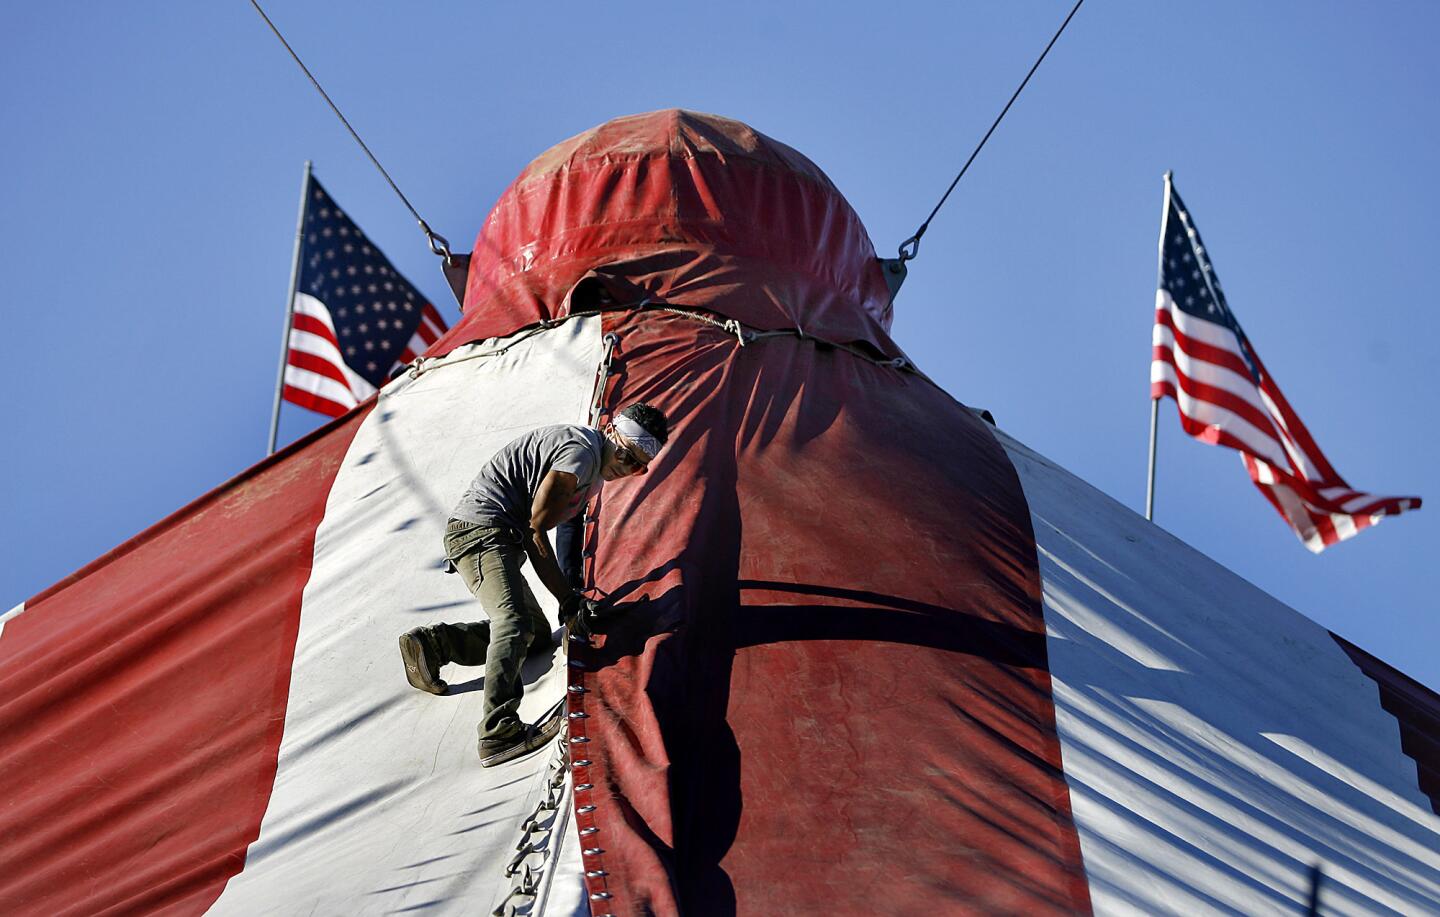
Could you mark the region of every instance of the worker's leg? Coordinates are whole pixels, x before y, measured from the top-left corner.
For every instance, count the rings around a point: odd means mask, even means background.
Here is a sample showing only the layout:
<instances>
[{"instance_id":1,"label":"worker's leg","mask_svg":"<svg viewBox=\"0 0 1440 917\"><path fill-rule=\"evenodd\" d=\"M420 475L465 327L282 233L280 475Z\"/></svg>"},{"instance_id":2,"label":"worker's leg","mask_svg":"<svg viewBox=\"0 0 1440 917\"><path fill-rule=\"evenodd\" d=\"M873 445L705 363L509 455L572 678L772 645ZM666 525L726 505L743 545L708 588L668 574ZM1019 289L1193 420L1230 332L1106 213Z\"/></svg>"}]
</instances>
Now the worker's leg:
<instances>
[{"instance_id":1,"label":"worker's leg","mask_svg":"<svg viewBox=\"0 0 1440 917\"><path fill-rule=\"evenodd\" d=\"M527 616L530 620L532 633L529 649L530 654L538 653L548 650L556 645L552 635L552 627L545 615L527 581L522 578L523 596Z\"/></svg>"},{"instance_id":2,"label":"worker's leg","mask_svg":"<svg viewBox=\"0 0 1440 917\"><path fill-rule=\"evenodd\" d=\"M509 545L518 537L509 530L480 529L475 534L462 527L468 524L452 520L449 528L461 534L453 538L447 535L447 552L468 589L485 603L481 593L483 577L480 570L480 556L483 549L495 545ZM486 664L491 629L489 621L471 623L437 624L431 629L440 645L445 661L469 666ZM530 652L541 652L554 646L550 625L526 580L521 575L519 585L525 614L531 622L532 639L529 648ZM523 566L525 557L522 550L519 562Z\"/></svg>"},{"instance_id":3,"label":"worker's leg","mask_svg":"<svg viewBox=\"0 0 1440 917\"><path fill-rule=\"evenodd\" d=\"M522 726L517 714L523 690L520 674L520 666L535 636L536 621L527 601L534 602L521 571L524 552L518 545L501 545L481 551L478 558L478 594L489 617L489 639L487 648L484 693L484 712L479 734L482 740L503 739L519 732Z\"/></svg>"}]
</instances>

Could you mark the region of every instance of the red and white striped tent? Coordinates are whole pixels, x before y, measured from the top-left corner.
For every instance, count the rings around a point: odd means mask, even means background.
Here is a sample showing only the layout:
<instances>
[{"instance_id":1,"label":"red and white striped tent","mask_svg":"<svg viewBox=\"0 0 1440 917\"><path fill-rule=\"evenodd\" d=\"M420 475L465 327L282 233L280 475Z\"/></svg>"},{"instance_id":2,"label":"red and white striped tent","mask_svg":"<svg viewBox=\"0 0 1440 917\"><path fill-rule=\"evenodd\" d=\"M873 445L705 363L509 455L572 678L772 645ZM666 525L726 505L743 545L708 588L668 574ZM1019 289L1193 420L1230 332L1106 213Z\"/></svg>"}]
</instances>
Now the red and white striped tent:
<instances>
[{"instance_id":1,"label":"red and white striped tent","mask_svg":"<svg viewBox=\"0 0 1440 917\"><path fill-rule=\"evenodd\" d=\"M1318 864L1322 912L1440 912L1440 698L1279 603L984 422L912 368L889 336L889 297L864 227L822 171L798 153L731 120L670 110L616 120L558 145L524 170L487 219L473 252L463 316L417 367L342 418L241 475L5 615L0 633L0 911L6 914L199 913L845 914L1298 912L1308 904ZM589 584L634 606L611 635L526 666L525 717L565 700L569 742L498 769L476 766L479 682L447 671L453 692L441 698L411 690L401 672L395 636L418 623L476 617L474 600L437 565L446 511L490 452L530 426L585 420L596 392L606 408L646 399L670 413L673 439L648 475L607 486L586 529Z\"/></svg>"}]
</instances>

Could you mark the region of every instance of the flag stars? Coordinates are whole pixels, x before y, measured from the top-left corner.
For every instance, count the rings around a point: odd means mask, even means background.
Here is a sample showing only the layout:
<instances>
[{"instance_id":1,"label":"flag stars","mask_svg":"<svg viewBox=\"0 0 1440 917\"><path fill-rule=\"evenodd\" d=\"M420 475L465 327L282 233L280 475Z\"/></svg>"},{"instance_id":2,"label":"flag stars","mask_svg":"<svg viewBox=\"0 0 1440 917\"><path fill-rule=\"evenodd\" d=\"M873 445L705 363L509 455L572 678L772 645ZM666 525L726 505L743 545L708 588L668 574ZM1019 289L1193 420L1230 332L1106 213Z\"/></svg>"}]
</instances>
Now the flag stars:
<instances>
[{"instance_id":1,"label":"flag stars","mask_svg":"<svg viewBox=\"0 0 1440 917\"><path fill-rule=\"evenodd\" d=\"M328 238L333 235L333 230L330 226L325 226L321 231L321 236Z\"/></svg>"},{"instance_id":2,"label":"flag stars","mask_svg":"<svg viewBox=\"0 0 1440 917\"><path fill-rule=\"evenodd\" d=\"M389 350L391 345L388 340L380 340L380 346L382 350Z\"/></svg>"},{"instance_id":3,"label":"flag stars","mask_svg":"<svg viewBox=\"0 0 1440 917\"><path fill-rule=\"evenodd\" d=\"M358 269L353 265L347 266L345 271L348 276L354 276L358 273Z\"/></svg>"},{"instance_id":4,"label":"flag stars","mask_svg":"<svg viewBox=\"0 0 1440 917\"><path fill-rule=\"evenodd\" d=\"M342 246L342 250L347 254L351 254L354 252L354 248L353 244L347 242Z\"/></svg>"},{"instance_id":5,"label":"flag stars","mask_svg":"<svg viewBox=\"0 0 1440 917\"><path fill-rule=\"evenodd\" d=\"M351 293L357 295L361 292L362 288L359 284L355 284L350 287Z\"/></svg>"},{"instance_id":6,"label":"flag stars","mask_svg":"<svg viewBox=\"0 0 1440 917\"><path fill-rule=\"evenodd\" d=\"M329 274L332 279L338 279L340 275L340 272L338 268L332 268Z\"/></svg>"}]
</instances>

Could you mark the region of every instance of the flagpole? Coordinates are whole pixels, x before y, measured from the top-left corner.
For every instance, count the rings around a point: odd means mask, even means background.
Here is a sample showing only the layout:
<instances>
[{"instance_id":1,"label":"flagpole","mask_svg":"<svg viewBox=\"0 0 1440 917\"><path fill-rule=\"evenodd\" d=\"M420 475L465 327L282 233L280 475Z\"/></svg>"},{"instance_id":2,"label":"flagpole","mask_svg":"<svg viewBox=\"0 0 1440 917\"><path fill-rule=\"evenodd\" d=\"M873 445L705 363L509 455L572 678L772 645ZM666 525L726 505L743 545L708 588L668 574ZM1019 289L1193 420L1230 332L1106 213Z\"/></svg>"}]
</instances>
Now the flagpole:
<instances>
[{"instance_id":1,"label":"flagpole","mask_svg":"<svg viewBox=\"0 0 1440 917\"><path fill-rule=\"evenodd\" d=\"M1145 511L1146 521L1153 521L1154 490L1156 466L1158 415L1159 398L1152 394ZM1167 170L1164 175L1165 187L1164 202L1162 206L1162 217L1157 259L1157 292L1163 281L1163 265L1165 235L1168 227L1168 218L1173 172Z\"/></svg>"},{"instance_id":2,"label":"flagpole","mask_svg":"<svg viewBox=\"0 0 1440 917\"><path fill-rule=\"evenodd\" d=\"M279 414L281 408L285 373L296 292L297 281L302 250L303 234L313 162L306 160L304 170L294 244L285 318L282 330L282 341L267 449L267 455L274 453L277 439Z\"/></svg>"}]
</instances>

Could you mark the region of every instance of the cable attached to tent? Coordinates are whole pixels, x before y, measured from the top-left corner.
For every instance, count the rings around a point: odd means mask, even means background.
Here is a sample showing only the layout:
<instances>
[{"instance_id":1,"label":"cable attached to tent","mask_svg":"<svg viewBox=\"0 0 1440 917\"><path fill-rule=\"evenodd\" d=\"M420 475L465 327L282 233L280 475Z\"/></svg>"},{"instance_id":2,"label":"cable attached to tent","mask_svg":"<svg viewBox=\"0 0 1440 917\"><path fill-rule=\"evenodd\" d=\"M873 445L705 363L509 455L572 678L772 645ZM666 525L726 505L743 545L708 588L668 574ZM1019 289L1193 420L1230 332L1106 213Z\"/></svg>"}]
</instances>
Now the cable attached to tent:
<instances>
[{"instance_id":1,"label":"cable attached to tent","mask_svg":"<svg viewBox=\"0 0 1440 917\"><path fill-rule=\"evenodd\" d=\"M401 190L309 69L294 50L256 0L249 1L311 82L415 219L426 236L431 251L444 259L446 266L452 265L452 256L448 241L444 237L432 230Z\"/></svg>"},{"instance_id":2,"label":"cable attached to tent","mask_svg":"<svg viewBox=\"0 0 1440 917\"><path fill-rule=\"evenodd\" d=\"M899 246L899 260L901 264L915 258L918 254L919 243L934 218L993 133L1081 6L1085 0L1078 0L1072 9L976 147L933 209L914 234Z\"/></svg>"}]
</instances>

